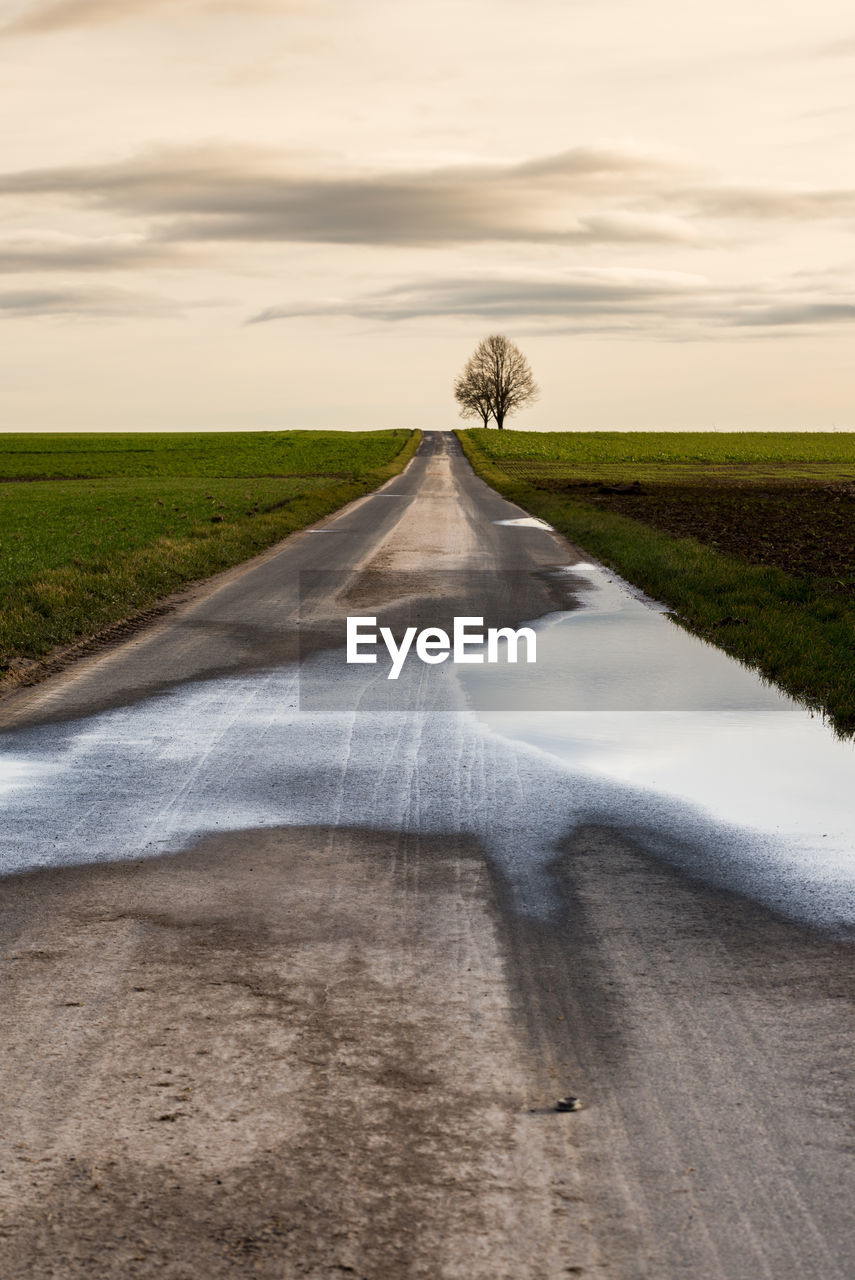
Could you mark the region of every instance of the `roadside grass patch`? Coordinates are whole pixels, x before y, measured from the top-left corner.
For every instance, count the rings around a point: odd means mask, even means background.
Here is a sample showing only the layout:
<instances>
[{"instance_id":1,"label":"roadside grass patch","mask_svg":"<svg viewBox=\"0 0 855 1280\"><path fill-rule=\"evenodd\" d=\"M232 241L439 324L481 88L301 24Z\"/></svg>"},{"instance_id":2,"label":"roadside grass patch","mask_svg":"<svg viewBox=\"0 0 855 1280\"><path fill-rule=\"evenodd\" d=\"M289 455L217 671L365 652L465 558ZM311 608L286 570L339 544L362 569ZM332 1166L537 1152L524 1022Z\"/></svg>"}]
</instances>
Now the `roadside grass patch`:
<instances>
[{"instance_id":1,"label":"roadside grass patch","mask_svg":"<svg viewBox=\"0 0 855 1280\"><path fill-rule=\"evenodd\" d=\"M0 679L20 679L30 664L59 647L86 639L151 607L160 598L191 582L237 564L369 491L404 468L418 446L420 433L401 430L366 433L324 432L259 433L263 440L246 439L256 433L197 434L169 437L161 448L158 437L113 436L17 436L0 439L0 474L16 473L17 479L0 482ZM87 469L86 478L52 479L77 467ZM262 474L246 474L251 465L264 469ZM60 441L56 456L49 446Z\"/></svg>"},{"instance_id":2,"label":"roadside grass patch","mask_svg":"<svg viewBox=\"0 0 855 1280\"><path fill-rule=\"evenodd\" d=\"M855 567L837 563L832 576L826 571L820 538L813 568L801 557L799 573L780 568L767 546L759 550L766 562L752 561L746 532L738 555L713 547L699 514L696 536L683 536L626 513L636 500L624 494L594 494L578 487L591 483L584 471L605 454L616 455L619 447L610 433L590 433L589 437L546 432L532 445L529 433L501 433L476 430L457 432L465 452L478 474L504 495L549 523L642 589L672 607L676 621L756 669L810 707L825 712L839 732L855 731L855 599L852 594ZM764 433L730 447L742 449L746 462L738 483L757 484L750 468L811 455L813 463L827 466L838 482L846 480L847 469L855 473L855 436L827 432L820 442L799 433ZM528 448L541 447L544 438L555 441L566 484L557 489L554 475L522 479L506 470L502 451L518 456ZM626 450L648 467L657 467L640 433L626 433L637 437ZM660 521L666 519L668 485L661 462L656 474ZM629 460L620 462L620 483L628 485L640 477ZM693 436L696 470L704 470L703 443ZM580 476L568 465L567 458L576 448L583 459ZM715 458L720 453L723 436L705 435ZM684 449L678 437L664 466ZM704 482L716 486L722 481L707 471ZM610 438L601 446L592 437L605 435ZM623 510L610 509L612 501L621 503ZM764 461L762 450L774 455ZM823 460L823 449L834 455Z\"/></svg>"}]
</instances>

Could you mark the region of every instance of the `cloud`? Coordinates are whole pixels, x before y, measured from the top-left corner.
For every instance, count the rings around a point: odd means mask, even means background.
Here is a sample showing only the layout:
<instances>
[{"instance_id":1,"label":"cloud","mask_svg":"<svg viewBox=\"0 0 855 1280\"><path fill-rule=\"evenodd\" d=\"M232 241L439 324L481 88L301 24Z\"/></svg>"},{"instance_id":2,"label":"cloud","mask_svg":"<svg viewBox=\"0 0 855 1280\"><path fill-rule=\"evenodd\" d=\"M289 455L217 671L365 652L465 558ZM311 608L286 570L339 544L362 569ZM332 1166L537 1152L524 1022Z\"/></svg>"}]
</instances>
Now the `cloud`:
<instances>
[{"instance_id":1,"label":"cloud","mask_svg":"<svg viewBox=\"0 0 855 1280\"><path fill-rule=\"evenodd\" d=\"M774 288L766 283L730 288L715 285L703 276L676 272L587 268L550 279L542 276L420 280L350 298L328 298L269 307L249 317L248 324L312 317L344 316L372 322L402 322L415 319L475 319L490 323L535 323L541 332L594 332L631 329L648 337L653 332L663 337L710 336L740 329L775 330L846 324L855 322L855 304L847 298L830 296L819 279L809 285L795 277Z\"/></svg>"},{"instance_id":2,"label":"cloud","mask_svg":"<svg viewBox=\"0 0 855 1280\"><path fill-rule=\"evenodd\" d=\"M684 189L680 194L680 198L690 203L696 214L706 218L753 221L781 220L797 222L812 222L818 219L843 219L855 217L855 189L846 188L810 190L794 188L760 187L722 184L724 185Z\"/></svg>"},{"instance_id":3,"label":"cloud","mask_svg":"<svg viewBox=\"0 0 855 1280\"><path fill-rule=\"evenodd\" d=\"M110 23L175 4L175 0L57 0L53 3L30 5L19 15L2 28L3 34L38 34L76 27Z\"/></svg>"},{"instance_id":4,"label":"cloud","mask_svg":"<svg viewBox=\"0 0 855 1280\"><path fill-rule=\"evenodd\" d=\"M307 172L305 166L262 148L208 145L155 150L113 163L24 170L0 175L0 195L81 203L136 222L138 234L159 245L201 242L313 243L417 247L494 242L565 245L707 245L733 238L735 224L743 235L755 224L763 236L770 221L793 224L855 218L855 189L802 189L702 181L685 165L630 149L582 146L521 162L460 164L419 170L396 170Z\"/></svg>"},{"instance_id":5,"label":"cloud","mask_svg":"<svg viewBox=\"0 0 855 1280\"><path fill-rule=\"evenodd\" d=\"M169 299L117 289L100 288L88 290L65 288L34 288L17 291L0 291L0 317L65 317L69 316L90 317L173 317L179 314L176 304Z\"/></svg>"},{"instance_id":6,"label":"cloud","mask_svg":"<svg viewBox=\"0 0 855 1280\"><path fill-rule=\"evenodd\" d=\"M855 321L855 303L804 300L770 305L755 305L747 304L733 316L732 323L738 326L751 327L784 327L847 324Z\"/></svg>"},{"instance_id":7,"label":"cloud","mask_svg":"<svg viewBox=\"0 0 855 1280\"><path fill-rule=\"evenodd\" d=\"M20 232L0 239L0 273L66 271L89 271L112 270L153 266L171 260L175 254L167 247L154 244L137 235L91 238L76 237L50 231Z\"/></svg>"},{"instance_id":8,"label":"cloud","mask_svg":"<svg viewBox=\"0 0 855 1280\"><path fill-rule=\"evenodd\" d=\"M449 279L418 281L348 299L323 299L316 302L271 307L249 318L250 324L315 315L345 315L367 320L398 321L429 317L461 317L494 320L522 319L559 320L640 316L660 312L667 301L680 298L693 300L709 288L704 278L678 273L589 269L567 274L560 278L520 277Z\"/></svg>"},{"instance_id":9,"label":"cloud","mask_svg":"<svg viewBox=\"0 0 855 1280\"><path fill-rule=\"evenodd\" d=\"M0 175L0 194L59 198L88 204L121 215L145 219L159 242L242 241L426 246L495 241L566 244L687 242L697 234L686 219L645 202L669 170L660 160L630 151L583 147L521 163L460 165L413 171L308 174L284 165L278 157L259 148L209 147L163 149L111 164L28 170Z\"/></svg>"},{"instance_id":10,"label":"cloud","mask_svg":"<svg viewBox=\"0 0 855 1280\"><path fill-rule=\"evenodd\" d=\"M579 243L696 243L702 238L699 229L685 218L665 213L650 213L616 210L611 212L581 215L577 220L574 228L567 233L569 241Z\"/></svg>"},{"instance_id":11,"label":"cloud","mask_svg":"<svg viewBox=\"0 0 855 1280\"><path fill-rule=\"evenodd\" d=\"M201 9L213 12L246 11L275 11L295 7L284 0L52 0L52 2L30 4L18 15L0 28L0 34L13 35L36 35L77 28L111 24L167 8L176 9Z\"/></svg>"}]
</instances>

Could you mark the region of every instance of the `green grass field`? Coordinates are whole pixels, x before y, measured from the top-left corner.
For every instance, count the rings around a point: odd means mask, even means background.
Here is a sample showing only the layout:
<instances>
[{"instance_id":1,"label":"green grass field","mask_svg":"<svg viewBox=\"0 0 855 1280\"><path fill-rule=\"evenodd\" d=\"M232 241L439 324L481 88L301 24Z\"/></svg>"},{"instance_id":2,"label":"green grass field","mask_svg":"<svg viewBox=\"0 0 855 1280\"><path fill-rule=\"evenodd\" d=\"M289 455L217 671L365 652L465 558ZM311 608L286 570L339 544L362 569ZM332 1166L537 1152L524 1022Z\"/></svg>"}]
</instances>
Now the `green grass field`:
<instances>
[{"instance_id":1,"label":"green grass field","mask_svg":"<svg viewBox=\"0 0 855 1280\"><path fill-rule=\"evenodd\" d=\"M354 479L387 465L411 432L403 429L396 431L357 432L325 431L175 433L7 434L0 436L0 481L19 479L60 479L138 477L206 477L215 478L320 476Z\"/></svg>"},{"instance_id":2,"label":"green grass field","mask_svg":"<svg viewBox=\"0 0 855 1280\"><path fill-rule=\"evenodd\" d=\"M457 433L474 468L490 484L674 610L675 620L758 670L810 706L826 713L839 732L855 731L855 435L846 433L539 433L477 429Z\"/></svg>"},{"instance_id":3,"label":"green grass field","mask_svg":"<svg viewBox=\"0 0 855 1280\"><path fill-rule=\"evenodd\" d=\"M475 445L507 475L518 480L571 479L580 482L619 483L633 481L701 483L820 482L837 479L855 480L855 437L852 433L750 432L527 432L478 428L466 432Z\"/></svg>"},{"instance_id":4,"label":"green grass field","mask_svg":"<svg viewBox=\"0 0 855 1280\"><path fill-rule=\"evenodd\" d=\"M43 435L0 435L0 671L17 680L32 664L60 646L84 639L151 606L159 598L187 583L233 565L372 489L404 467L418 445L419 433L402 431L331 432Z\"/></svg>"}]
</instances>

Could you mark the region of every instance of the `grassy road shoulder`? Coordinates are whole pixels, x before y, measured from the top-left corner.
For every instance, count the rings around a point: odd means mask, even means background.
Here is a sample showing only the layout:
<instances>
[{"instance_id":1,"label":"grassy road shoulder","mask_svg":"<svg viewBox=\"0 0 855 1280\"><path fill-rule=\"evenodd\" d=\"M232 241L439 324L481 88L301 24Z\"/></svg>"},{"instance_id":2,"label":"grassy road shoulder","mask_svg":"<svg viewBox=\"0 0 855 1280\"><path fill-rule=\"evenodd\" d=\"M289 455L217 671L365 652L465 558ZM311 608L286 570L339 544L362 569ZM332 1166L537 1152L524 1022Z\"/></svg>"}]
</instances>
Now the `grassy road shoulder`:
<instances>
[{"instance_id":1,"label":"grassy road shoulder","mask_svg":"<svg viewBox=\"0 0 855 1280\"><path fill-rule=\"evenodd\" d=\"M0 446L0 584L3 588L0 621L0 686L37 679L42 661L61 647L76 644L143 614L162 598L184 586L235 565L381 485L404 468L417 449L421 433L403 430L358 433L332 432L234 433L212 436L8 436Z\"/></svg>"},{"instance_id":2,"label":"grassy road shoulder","mask_svg":"<svg viewBox=\"0 0 855 1280\"><path fill-rule=\"evenodd\" d=\"M848 580L822 573L791 573L773 563L752 563L748 557L725 554L699 537L677 536L642 520L598 505L574 493L573 484L590 483L599 475L616 485L630 483L641 474L648 483L655 473L656 461L642 451L636 461L617 461L603 448L597 457L596 443L565 491L555 491L556 475L568 476L568 462L546 438L531 446L540 451L530 470L520 458L528 442L514 439L536 433L509 433L509 440L482 442L483 432L459 431L462 448L478 474L502 494L550 524L633 583L670 606L677 622L754 668L811 707L824 710L839 731L855 731L855 605ZM835 446L839 454L826 461L787 459L802 469L823 466L823 483L850 475L852 442L839 439ZM760 470L765 481L778 465L771 442L755 447L753 458L746 443L743 468ZM675 459L682 480L710 473L702 455L704 442L696 440L697 460ZM495 453L502 449L512 455L507 462ZM711 458L710 464L722 466L723 459ZM741 473L746 483L758 477Z\"/></svg>"}]
</instances>

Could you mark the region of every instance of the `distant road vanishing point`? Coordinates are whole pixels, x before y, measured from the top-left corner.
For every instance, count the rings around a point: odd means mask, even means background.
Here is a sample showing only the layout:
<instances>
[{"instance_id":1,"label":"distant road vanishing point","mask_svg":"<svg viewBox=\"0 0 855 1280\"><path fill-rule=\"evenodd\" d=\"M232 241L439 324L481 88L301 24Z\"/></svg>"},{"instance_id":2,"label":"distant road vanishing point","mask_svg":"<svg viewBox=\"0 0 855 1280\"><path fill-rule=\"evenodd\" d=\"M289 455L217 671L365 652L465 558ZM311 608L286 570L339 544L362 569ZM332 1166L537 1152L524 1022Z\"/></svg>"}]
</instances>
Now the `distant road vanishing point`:
<instances>
[{"instance_id":1,"label":"distant road vanishing point","mask_svg":"<svg viewBox=\"0 0 855 1280\"><path fill-rule=\"evenodd\" d=\"M720 653L680 631L657 608L476 478L451 433L433 432L403 474L373 494L200 588L144 632L0 703L0 952L3 980L0 1271L6 1280L226 1277L552 1277L848 1280L853 1274L853 837L848 813L853 753L793 704ZM537 666L410 662L389 682L387 653L371 666L345 663L345 617L359 615L391 629L445 627L460 615L537 631Z\"/></svg>"}]
</instances>

